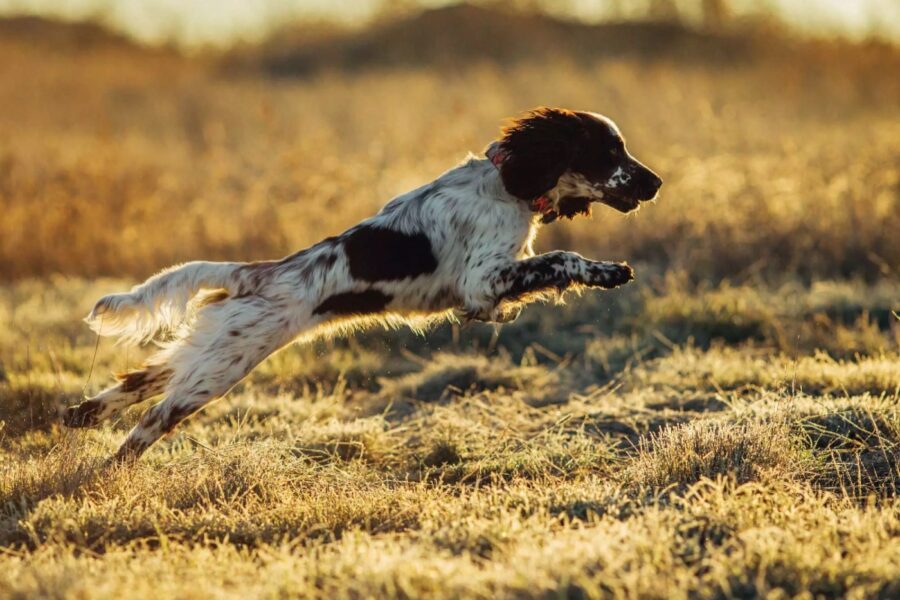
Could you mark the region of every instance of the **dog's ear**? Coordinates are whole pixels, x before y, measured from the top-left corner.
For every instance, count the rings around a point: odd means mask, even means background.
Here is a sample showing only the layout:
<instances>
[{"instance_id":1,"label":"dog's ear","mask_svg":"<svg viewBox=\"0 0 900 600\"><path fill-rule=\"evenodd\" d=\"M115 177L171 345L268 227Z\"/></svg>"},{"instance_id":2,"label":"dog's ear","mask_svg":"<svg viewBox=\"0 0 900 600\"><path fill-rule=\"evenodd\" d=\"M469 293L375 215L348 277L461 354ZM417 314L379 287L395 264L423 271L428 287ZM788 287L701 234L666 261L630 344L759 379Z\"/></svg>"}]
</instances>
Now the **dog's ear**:
<instances>
[{"instance_id":1,"label":"dog's ear","mask_svg":"<svg viewBox=\"0 0 900 600\"><path fill-rule=\"evenodd\" d=\"M499 145L504 157L500 167L501 176L507 192L521 199L530 201L536 199L556 186L559 179L572 163L579 145L587 134L582 121L576 113L569 110L540 107L513 121L504 129Z\"/></svg>"}]
</instances>

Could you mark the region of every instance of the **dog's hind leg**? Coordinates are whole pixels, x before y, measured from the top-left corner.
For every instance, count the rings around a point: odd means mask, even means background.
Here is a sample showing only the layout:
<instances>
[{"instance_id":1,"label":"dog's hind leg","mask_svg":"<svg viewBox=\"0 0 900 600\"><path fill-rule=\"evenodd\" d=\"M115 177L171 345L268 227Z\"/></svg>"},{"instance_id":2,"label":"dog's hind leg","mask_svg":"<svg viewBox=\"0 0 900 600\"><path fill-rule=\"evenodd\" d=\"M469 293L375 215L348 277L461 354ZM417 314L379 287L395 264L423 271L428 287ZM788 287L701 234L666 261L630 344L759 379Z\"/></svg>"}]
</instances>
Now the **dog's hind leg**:
<instances>
[{"instance_id":1,"label":"dog's hind leg","mask_svg":"<svg viewBox=\"0 0 900 600\"><path fill-rule=\"evenodd\" d=\"M130 433L116 454L117 460L134 460L162 436L170 432L182 421L203 408L208 403L224 395L262 361L296 337L300 329L311 327L314 323L309 319L299 327L284 314L284 310L259 297L250 297L232 300L203 309L194 330L172 350L167 365L175 371L166 390L166 398L149 409Z\"/></svg>"},{"instance_id":2,"label":"dog's hind leg","mask_svg":"<svg viewBox=\"0 0 900 600\"><path fill-rule=\"evenodd\" d=\"M172 371L163 364L154 364L120 375L118 383L104 390L97 395L75 406L68 407L63 414L63 422L66 426L74 428L97 426L102 421L115 416L128 407L163 393L172 375Z\"/></svg>"}]
</instances>

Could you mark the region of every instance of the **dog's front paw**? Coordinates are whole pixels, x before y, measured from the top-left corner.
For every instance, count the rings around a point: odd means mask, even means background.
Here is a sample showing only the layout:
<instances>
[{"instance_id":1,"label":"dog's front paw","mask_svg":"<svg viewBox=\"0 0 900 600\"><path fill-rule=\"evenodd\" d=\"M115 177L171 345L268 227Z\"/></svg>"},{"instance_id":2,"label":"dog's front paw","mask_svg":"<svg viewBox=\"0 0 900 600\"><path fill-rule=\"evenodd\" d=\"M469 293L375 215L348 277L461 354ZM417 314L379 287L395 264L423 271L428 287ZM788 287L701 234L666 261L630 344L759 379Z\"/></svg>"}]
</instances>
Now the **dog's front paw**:
<instances>
[{"instance_id":1,"label":"dog's front paw","mask_svg":"<svg viewBox=\"0 0 900 600\"><path fill-rule=\"evenodd\" d=\"M634 270L626 263L600 262L594 262L588 268L587 286L609 289L618 287L627 283L634 279Z\"/></svg>"}]
</instances>

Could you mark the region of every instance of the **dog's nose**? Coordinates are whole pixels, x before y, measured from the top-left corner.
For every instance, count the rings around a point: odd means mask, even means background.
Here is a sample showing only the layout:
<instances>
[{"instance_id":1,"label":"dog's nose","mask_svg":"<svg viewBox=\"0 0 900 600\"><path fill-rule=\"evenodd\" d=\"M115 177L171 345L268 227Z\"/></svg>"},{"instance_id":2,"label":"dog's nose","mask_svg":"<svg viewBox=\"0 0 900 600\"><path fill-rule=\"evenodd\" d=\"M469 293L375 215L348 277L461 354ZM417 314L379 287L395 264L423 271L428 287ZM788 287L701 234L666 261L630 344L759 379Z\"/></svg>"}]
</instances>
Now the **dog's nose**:
<instances>
[{"instance_id":1,"label":"dog's nose","mask_svg":"<svg viewBox=\"0 0 900 600\"><path fill-rule=\"evenodd\" d=\"M637 198L641 201L645 201L650 200L656 197L663 182L661 178L652 172L648 172L644 178L640 182L637 188Z\"/></svg>"},{"instance_id":2,"label":"dog's nose","mask_svg":"<svg viewBox=\"0 0 900 600\"><path fill-rule=\"evenodd\" d=\"M655 198L663 182L661 178L655 173L648 169L646 177L640 187L640 199L643 201Z\"/></svg>"}]
</instances>

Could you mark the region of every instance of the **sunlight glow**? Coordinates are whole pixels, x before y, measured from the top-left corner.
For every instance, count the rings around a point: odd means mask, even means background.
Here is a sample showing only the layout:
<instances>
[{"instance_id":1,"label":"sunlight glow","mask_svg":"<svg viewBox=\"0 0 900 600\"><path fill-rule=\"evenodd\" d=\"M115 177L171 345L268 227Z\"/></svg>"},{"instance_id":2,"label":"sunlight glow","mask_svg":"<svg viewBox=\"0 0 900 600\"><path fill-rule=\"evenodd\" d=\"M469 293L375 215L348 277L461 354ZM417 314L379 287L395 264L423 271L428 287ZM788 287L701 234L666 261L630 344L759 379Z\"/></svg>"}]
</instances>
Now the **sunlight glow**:
<instances>
[{"instance_id":1,"label":"sunlight glow","mask_svg":"<svg viewBox=\"0 0 900 600\"><path fill-rule=\"evenodd\" d=\"M383 3L376 0L154 0L150 2L143 0L0 0L0 15L27 14L54 16L72 20L97 19L142 41L153 43L172 41L185 46L226 45L241 41L254 41L283 26L302 19L337 19L344 22L360 22L372 17ZM840 35L857 38L873 35L887 39L900 40L900 3L896 0L769 0L765 3L754 0L733 0L730 4L736 15L750 15L773 9L786 22L799 30L817 35ZM613 2L609 0L546 0L544 4L555 14L572 16L592 21L617 15L626 17L645 9L644 2ZM698 17L700 2L676 2L687 18ZM421 5L428 7L451 4L452 0L412 0L396 4L406 6Z\"/></svg>"}]
</instances>

